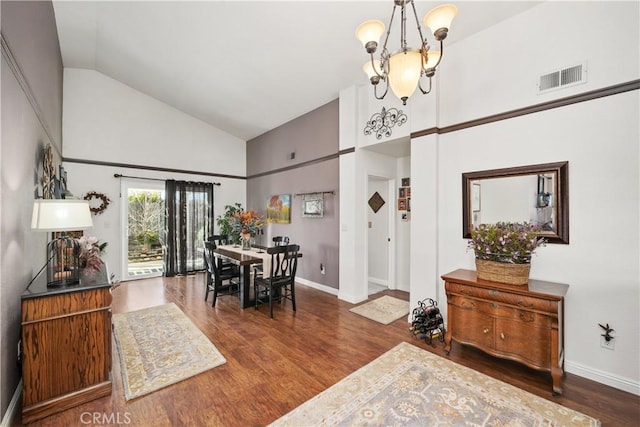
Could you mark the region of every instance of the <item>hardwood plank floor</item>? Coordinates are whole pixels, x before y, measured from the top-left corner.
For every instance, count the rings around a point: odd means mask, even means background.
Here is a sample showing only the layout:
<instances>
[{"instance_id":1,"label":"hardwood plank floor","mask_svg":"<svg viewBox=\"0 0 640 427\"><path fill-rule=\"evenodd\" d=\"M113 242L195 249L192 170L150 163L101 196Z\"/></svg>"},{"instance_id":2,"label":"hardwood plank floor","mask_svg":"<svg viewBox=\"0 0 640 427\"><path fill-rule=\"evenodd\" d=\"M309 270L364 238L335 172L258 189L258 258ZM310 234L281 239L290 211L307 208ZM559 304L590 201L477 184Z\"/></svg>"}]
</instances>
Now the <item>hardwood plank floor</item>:
<instances>
[{"instance_id":1,"label":"hardwood plank floor","mask_svg":"<svg viewBox=\"0 0 640 427\"><path fill-rule=\"evenodd\" d=\"M220 297L216 308L204 301L204 275L198 274L193 276L172 278L156 278L125 282L113 290L113 314L173 302L206 334L227 359L226 364L146 396L125 402L118 355L113 344L113 391L111 396L96 400L36 422L29 426L131 425L140 426L265 426L376 358L399 343L405 341L445 357L442 343L437 342L433 347L411 336L405 317L385 326L349 312L352 305L326 293L301 285L296 286L298 311L294 314L288 301L274 309L275 320L269 319L267 306L258 311L251 308L240 310L238 299L233 296ZM640 426L640 397L570 374L566 374L563 397L551 397L551 375L532 370L514 363L493 358L473 349L454 344L449 359L601 420L603 426ZM385 294L408 300L408 293L388 290L371 297L377 298Z\"/></svg>"}]
</instances>

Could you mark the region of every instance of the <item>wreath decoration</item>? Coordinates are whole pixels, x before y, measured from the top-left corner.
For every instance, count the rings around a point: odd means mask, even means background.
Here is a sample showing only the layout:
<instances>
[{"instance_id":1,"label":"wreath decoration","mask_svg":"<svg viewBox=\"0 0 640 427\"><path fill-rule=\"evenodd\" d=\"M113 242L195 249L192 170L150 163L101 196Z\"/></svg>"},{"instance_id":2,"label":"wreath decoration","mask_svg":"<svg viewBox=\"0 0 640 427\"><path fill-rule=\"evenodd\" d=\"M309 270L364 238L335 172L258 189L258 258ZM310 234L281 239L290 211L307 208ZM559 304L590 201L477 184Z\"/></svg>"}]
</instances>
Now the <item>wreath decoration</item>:
<instances>
[{"instance_id":1,"label":"wreath decoration","mask_svg":"<svg viewBox=\"0 0 640 427\"><path fill-rule=\"evenodd\" d=\"M111 201L106 195L98 192L93 191L85 194L83 199L89 201L89 207L91 212L96 215L101 214L107 207ZM98 206L92 205L92 199L97 199L102 203Z\"/></svg>"}]
</instances>

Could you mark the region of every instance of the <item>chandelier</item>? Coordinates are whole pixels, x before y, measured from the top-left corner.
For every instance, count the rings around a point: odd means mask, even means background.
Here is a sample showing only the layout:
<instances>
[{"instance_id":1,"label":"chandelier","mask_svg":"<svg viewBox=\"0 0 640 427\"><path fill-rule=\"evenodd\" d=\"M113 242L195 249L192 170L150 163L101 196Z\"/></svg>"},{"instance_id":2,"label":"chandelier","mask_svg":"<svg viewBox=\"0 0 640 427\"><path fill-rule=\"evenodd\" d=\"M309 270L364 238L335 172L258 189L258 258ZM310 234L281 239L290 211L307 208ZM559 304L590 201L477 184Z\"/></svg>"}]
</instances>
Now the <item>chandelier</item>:
<instances>
[{"instance_id":1,"label":"chandelier","mask_svg":"<svg viewBox=\"0 0 640 427\"><path fill-rule=\"evenodd\" d=\"M378 47L378 43L385 30L384 23L378 20L368 20L357 27L356 36L361 42L370 56L370 60L362 67L373 85L375 99L384 99L390 85L393 92L405 105L408 98L419 88L424 95L431 91L431 81L442 58L443 46L443 41L447 36L450 25L457 12L456 6L449 4L439 6L431 10L425 17L423 21L424 25L430 28L436 41L440 43L440 51L432 51L423 35L413 0L394 0L394 5L389 25L379 59L373 57ZM407 8L409 4L414 15L420 42L419 48L412 48L408 46L406 37L407 15ZM400 46L397 51L390 53L387 46L396 9L400 9ZM385 82L386 86L383 94L379 96L377 90L378 85L381 80ZM422 77L427 77L429 82L427 91L423 88L420 81Z\"/></svg>"}]
</instances>

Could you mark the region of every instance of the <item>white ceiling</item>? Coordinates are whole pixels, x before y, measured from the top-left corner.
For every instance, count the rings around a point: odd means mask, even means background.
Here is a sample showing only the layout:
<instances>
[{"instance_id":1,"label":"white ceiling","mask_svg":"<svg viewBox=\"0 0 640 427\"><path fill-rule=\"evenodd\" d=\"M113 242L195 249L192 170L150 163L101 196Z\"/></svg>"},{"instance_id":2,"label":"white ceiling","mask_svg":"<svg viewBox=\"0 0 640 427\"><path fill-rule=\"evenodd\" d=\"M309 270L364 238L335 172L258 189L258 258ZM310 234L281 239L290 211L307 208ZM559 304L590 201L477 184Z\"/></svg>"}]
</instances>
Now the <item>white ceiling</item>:
<instances>
[{"instance_id":1,"label":"white ceiling","mask_svg":"<svg viewBox=\"0 0 640 427\"><path fill-rule=\"evenodd\" d=\"M388 24L393 4L392 0L374 1L67 1L53 0L64 67L93 69L242 139L248 140L337 98L340 90L355 84L369 84L361 68L368 56L354 36L355 27L367 19L379 19ZM444 46L471 35L540 3L515 1L464 1L456 3L459 11ZM443 2L416 1L420 20L433 7ZM408 39L416 46L418 38L413 26L408 25ZM397 49L398 29L391 33L392 51ZM433 38L428 29L422 33L433 43Z\"/></svg>"}]
</instances>

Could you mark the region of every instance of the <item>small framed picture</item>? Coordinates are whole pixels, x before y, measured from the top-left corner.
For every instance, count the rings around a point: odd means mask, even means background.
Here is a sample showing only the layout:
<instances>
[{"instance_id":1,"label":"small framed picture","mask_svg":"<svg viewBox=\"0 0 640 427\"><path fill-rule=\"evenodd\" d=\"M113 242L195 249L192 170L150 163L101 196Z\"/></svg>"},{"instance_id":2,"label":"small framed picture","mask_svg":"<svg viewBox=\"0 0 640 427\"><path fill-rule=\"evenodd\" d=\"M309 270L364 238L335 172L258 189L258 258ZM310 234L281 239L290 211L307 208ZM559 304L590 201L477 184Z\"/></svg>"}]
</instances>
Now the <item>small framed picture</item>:
<instances>
[{"instance_id":1,"label":"small framed picture","mask_svg":"<svg viewBox=\"0 0 640 427\"><path fill-rule=\"evenodd\" d=\"M324 201L322 196L315 195L313 196L305 196L303 201L302 210L302 216L306 218L322 218L324 213Z\"/></svg>"},{"instance_id":2,"label":"small framed picture","mask_svg":"<svg viewBox=\"0 0 640 427\"><path fill-rule=\"evenodd\" d=\"M405 191L406 195L406 197L411 197L411 187L406 187Z\"/></svg>"},{"instance_id":3,"label":"small framed picture","mask_svg":"<svg viewBox=\"0 0 640 427\"><path fill-rule=\"evenodd\" d=\"M409 187L410 185L410 178L406 177L408 178L403 178L401 179L401 183L403 187Z\"/></svg>"},{"instance_id":4,"label":"small framed picture","mask_svg":"<svg viewBox=\"0 0 640 427\"><path fill-rule=\"evenodd\" d=\"M406 211L407 209L406 200L408 199L404 198L399 198L397 204L399 212L400 211Z\"/></svg>"},{"instance_id":5,"label":"small framed picture","mask_svg":"<svg viewBox=\"0 0 640 427\"><path fill-rule=\"evenodd\" d=\"M405 193L405 189L406 188L403 187L399 188L399 192L398 196L399 198L403 198L406 197Z\"/></svg>"}]
</instances>

